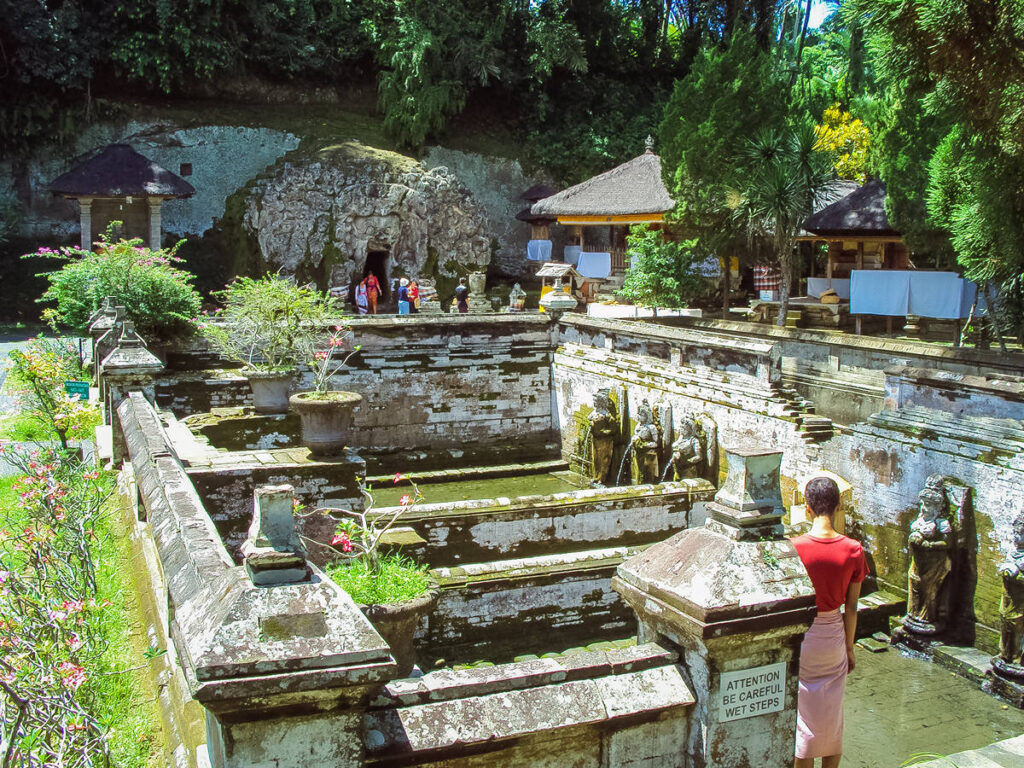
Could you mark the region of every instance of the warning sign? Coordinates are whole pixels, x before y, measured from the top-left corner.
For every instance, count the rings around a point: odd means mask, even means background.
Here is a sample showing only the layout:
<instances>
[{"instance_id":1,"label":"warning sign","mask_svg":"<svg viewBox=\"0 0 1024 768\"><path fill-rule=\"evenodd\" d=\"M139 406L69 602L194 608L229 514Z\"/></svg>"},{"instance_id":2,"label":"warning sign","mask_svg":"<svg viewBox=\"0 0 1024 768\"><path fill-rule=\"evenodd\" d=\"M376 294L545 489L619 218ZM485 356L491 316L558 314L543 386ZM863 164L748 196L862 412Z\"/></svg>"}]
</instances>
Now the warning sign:
<instances>
[{"instance_id":1,"label":"warning sign","mask_svg":"<svg viewBox=\"0 0 1024 768\"><path fill-rule=\"evenodd\" d=\"M724 673L720 674L719 711L721 722L746 718L758 715L781 711L784 707L786 674L784 662L754 668Z\"/></svg>"}]
</instances>

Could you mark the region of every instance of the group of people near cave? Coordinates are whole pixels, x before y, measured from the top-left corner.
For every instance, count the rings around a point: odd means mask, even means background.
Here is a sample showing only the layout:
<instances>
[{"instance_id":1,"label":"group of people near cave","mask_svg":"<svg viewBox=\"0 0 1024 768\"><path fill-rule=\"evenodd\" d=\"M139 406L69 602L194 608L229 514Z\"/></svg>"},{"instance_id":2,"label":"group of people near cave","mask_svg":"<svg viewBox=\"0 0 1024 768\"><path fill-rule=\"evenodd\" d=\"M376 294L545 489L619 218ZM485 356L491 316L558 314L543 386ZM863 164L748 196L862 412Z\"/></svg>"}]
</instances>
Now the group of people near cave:
<instances>
[{"instance_id":1,"label":"group of people near cave","mask_svg":"<svg viewBox=\"0 0 1024 768\"><path fill-rule=\"evenodd\" d=\"M382 294L382 289L379 281L371 269L356 286L354 297L358 315L377 314L378 300ZM420 289L417 280L403 277L398 280L397 291L397 300L398 314L403 315L416 314L421 306ZM456 305L460 313L467 313L469 292L465 278L460 278L456 291Z\"/></svg>"}]
</instances>

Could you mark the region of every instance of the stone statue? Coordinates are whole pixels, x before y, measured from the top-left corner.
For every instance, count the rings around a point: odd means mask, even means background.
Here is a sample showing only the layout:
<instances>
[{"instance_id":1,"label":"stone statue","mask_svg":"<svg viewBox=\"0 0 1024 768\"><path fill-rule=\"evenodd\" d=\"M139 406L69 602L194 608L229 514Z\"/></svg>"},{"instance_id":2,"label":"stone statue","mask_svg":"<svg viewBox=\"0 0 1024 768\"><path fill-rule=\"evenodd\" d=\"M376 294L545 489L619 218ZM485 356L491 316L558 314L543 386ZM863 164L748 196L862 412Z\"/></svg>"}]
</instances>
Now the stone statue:
<instances>
[{"instance_id":1,"label":"stone statue","mask_svg":"<svg viewBox=\"0 0 1024 768\"><path fill-rule=\"evenodd\" d=\"M998 674L1018 680L1024 680L1024 515L1020 515L1013 524L1014 542L1014 550L1007 559L998 566L997 570L1003 581L1003 590L1000 605L1001 631L999 655L993 659L993 669Z\"/></svg>"},{"instance_id":2,"label":"stone statue","mask_svg":"<svg viewBox=\"0 0 1024 768\"><path fill-rule=\"evenodd\" d=\"M911 524L908 542L911 558L908 582L908 613L903 622L904 627L911 632L921 635L935 635L943 630L949 618L952 592L952 571L954 540L953 529L948 518L949 504L942 475L932 475L927 478L926 487L919 493L919 514Z\"/></svg>"},{"instance_id":3,"label":"stone statue","mask_svg":"<svg viewBox=\"0 0 1024 768\"><path fill-rule=\"evenodd\" d=\"M594 409L589 416L589 431L592 466L591 479L595 484L608 485L615 445L615 439L618 433L618 419L610 391L602 388L594 394Z\"/></svg>"},{"instance_id":4,"label":"stone statue","mask_svg":"<svg viewBox=\"0 0 1024 768\"><path fill-rule=\"evenodd\" d=\"M638 410L638 422L631 439L631 443L637 463L641 482L647 484L659 482L660 464L658 450L661 440L660 430L655 422L653 411L648 401L644 399Z\"/></svg>"},{"instance_id":5,"label":"stone statue","mask_svg":"<svg viewBox=\"0 0 1024 768\"><path fill-rule=\"evenodd\" d=\"M674 468L676 479L700 477L705 461L705 451L699 436L699 428L695 421L689 418L683 418L678 429L678 436L672 445L671 462Z\"/></svg>"},{"instance_id":6,"label":"stone statue","mask_svg":"<svg viewBox=\"0 0 1024 768\"><path fill-rule=\"evenodd\" d=\"M509 295L509 312L519 312L523 311L527 294L521 287L518 282L513 285Z\"/></svg>"}]
</instances>

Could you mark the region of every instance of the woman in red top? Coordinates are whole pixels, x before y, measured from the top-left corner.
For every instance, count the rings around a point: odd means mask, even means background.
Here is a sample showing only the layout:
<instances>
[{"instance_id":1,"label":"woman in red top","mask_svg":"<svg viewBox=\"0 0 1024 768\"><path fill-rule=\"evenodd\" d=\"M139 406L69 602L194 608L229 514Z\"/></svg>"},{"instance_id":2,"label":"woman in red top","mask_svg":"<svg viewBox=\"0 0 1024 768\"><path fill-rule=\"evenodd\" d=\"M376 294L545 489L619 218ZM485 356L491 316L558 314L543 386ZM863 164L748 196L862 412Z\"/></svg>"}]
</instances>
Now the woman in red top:
<instances>
[{"instance_id":1,"label":"woman in red top","mask_svg":"<svg viewBox=\"0 0 1024 768\"><path fill-rule=\"evenodd\" d=\"M821 768L836 768L841 760L843 727L843 695L847 673L855 667L854 646L860 589L867 570L861 543L835 532L831 519L839 504L839 488L831 478L817 477L808 482L804 493L807 511L813 519L811 532L792 540L796 550L808 573L815 590L818 613L801 646L798 697L798 711L795 768L814 768L815 758L822 758Z\"/></svg>"}]
</instances>

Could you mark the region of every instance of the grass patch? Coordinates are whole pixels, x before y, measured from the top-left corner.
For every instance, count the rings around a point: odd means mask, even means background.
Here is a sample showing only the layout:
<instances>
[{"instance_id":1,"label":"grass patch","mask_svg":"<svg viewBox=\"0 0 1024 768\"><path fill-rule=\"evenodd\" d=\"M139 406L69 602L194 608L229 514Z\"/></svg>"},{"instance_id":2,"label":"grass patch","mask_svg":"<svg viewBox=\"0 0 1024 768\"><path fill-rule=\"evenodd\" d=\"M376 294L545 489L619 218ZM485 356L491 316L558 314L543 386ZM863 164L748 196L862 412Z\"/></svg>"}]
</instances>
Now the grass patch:
<instances>
[{"instance_id":1,"label":"grass patch","mask_svg":"<svg viewBox=\"0 0 1024 768\"><path fill-rule=\"evenodd\" d=\"M430 590L431 582L426 565L419 565L407 557L396 553L383 556L378 570L374 572L363 559L358 559L334 564L328 567L328 573L333 580L349 593L355 602L368 605L394 603L422 596Z\"/></svg>"},{"instance_id":2,"label":"grass patch","mask_svg":"<svg viewBox=\"0 0 1024 768\"><path fill-rule=\"evenodd\" d=\"M57 435L48 424L32 416L22 413L0 420L0 439L16 442L40 442L58 440Z\"/></svg>"},{"instance_id":3,"label":"grass patch","mask_svg":"<svg viewBox=\"0 0 1024 768\"><path fill-rule=\"evenodd\" d=\"M149 656L153 655L145 629L146 623L131 577L133 566L129 541L130 532L113 506L119 502L115 495L97 529L97 578L99 599L111 603L103 615L103 635L107 642L102 669L95 675L98 716L108 729L108 739L115 765L119 768L155 768L165 764L162 745L160 717L153 684L148 675L150 665Z\"/></svg>"}]
</instances>

